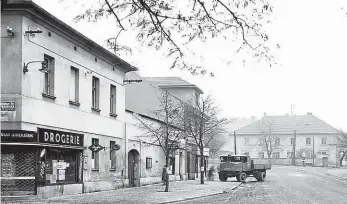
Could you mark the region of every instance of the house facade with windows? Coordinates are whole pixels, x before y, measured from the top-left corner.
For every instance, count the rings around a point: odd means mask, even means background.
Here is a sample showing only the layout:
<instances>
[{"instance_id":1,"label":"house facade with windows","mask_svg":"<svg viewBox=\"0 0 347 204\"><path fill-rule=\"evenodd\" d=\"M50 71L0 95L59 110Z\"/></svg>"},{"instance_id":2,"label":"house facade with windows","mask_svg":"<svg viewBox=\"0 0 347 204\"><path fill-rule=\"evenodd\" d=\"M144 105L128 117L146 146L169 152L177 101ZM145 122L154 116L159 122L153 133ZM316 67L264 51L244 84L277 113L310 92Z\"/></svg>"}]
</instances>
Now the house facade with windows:
<instances>
[{"instance_id":1,"label":"house facade with windows","mask_svg":"<svg viewBox=\"0 0 347 204\"><path fill-rule=\"evenodd\" d=\"M160 97L167 91L170 98L173 102L179 104L186 101L182 100L190 97L187 96L183 97L179 97L167 89L162 89L146 77L141 77L133 73L129 73L130 77L136 79L141 78L142 83L132 84L126 84L126 127L129 154L132 149L133 156L129 155L129 165L140 167L134 171L138 179L134 181L135 185L140 185L161 182L162 169L166 163L164 152L160 145L157 145L150 142L149 136L145 134L146 130L139 128L141 124L139 120L151 122L153 126L161 124L164 124L164 120L160 120L155 114L155 112L162 109ZM170 154L169 159L168 172L171 180L182 180L199 178L200 164L200 156L196 145L186 135L182 135L179 141L180 148ZM131 158L135 157L134 164L131 164ZM168 80L168 76L161 80L163 81ZM183 81L182 79L174 77L176 80ZM190 90L185 90L184 93L190 93ZM206 152L205 159L207 161L208 154ZM191 89L193 87L187 87L187 89ZM194 90L196 88L195 84L193 88ZM173 83L172 79L169 83ZM179 96L183 96L182 92ZM198 94L202 93L200 90Z\"/></svg>"},{"instance_id":2,"label":"house facade with windows","mask_svg":"<svg viewBox=\"0 0 347 204\"><path fill-rule=\"evenodd\" d=\"M253 159L258 162L264 162L272 158L271 162L274 164L287 165L302 165L305 161L305 165L322 166L337 166L339 162L339 151L337 147L337 142L336 137L340 135L342 132L334 128L311 113L307 113L307 115L264 116L263 118L253 123L235 131L236 133L236 148L237 154L249 155ZM266 144L271 144L272 148L266 148ZM270 158L268 155L267 150L271 150ZM264 141L265 137L268 141L267 143ZM234 146L234 137L232 142Z\"/></svg>"},{"instance_id":3,"label":"house facade with windows","mask_svg":"<svg viewBox=\"0 0 347 204\"><path fill-rule=\"evenodd\" d=\"M113 189L128 186L128 182L125 165L127 154L124 141L125 133L125 88L123 82L126 73L136 69L53 16L31 1L2 1L1 22L1 152L2 165L1 170L1 196L33 195L43 198L64 195Z\"/></svg>"}]
</instances>

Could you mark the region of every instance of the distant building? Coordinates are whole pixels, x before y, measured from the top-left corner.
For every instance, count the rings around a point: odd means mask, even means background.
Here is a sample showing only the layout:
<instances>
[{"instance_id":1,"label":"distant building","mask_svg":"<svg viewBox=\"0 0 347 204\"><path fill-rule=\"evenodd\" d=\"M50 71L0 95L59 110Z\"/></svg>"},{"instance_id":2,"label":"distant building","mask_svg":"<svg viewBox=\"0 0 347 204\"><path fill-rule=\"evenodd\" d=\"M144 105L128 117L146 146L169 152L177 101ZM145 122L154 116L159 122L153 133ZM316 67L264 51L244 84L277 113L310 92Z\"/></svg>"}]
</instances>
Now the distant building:
<instances>
[{"instance_id":1,"label":"distant building","mask_svg":"<svg viewBox=\"0 0 347 204\"><path fill-rule=\"evenodd\" d=\"M277 148L272 152L271 156L273 164L278 164L289 165L294 164L293 156L295 151L295 165L303 165L304 160L306 165L322 166L326 166L330 165L334 166L338 165L339 156L336 137L340 135L341 132L318 118L311 113L307 113L307 115L264 116L263 118L249 125L239 129L236 132L237 154L249 155L256 160L268 160L267 152L265 147L264 136L263 124L270 124L272 135L274 135L274 141ZM294 152L293 144L296 144Z\"/></svg>"},{"instance_id":2,"label":"distant building","mask_svg":"<svg viewBox=\"0 0 347 204\"><path fill-rule=\"evenodd\" d=\"M138 119L150 121L155 125L161 124L165 123L164 118L161 121L155 113L155 112L162 109L160 98L167 90L170 98L173 103L190 102L191 96L199 97L202 91L195 86L176 77L155 77L155 83L153 80L154 78L142 77L134 73L128 73L126 78L142 79L143 83L130 84L126 85L126 132L129 150L134 151L135 161L140 168L139 172L135 172L139 178L133 183L137 186L141 185L161 182L161 171L166 162L164 153L161 147L157 144L152 144L146 143L148 136L144 136L144 130L138 127L139 123ZM194 142L191 142L185 135L180 139L186 148L179 149L169 156L169 168L170 179L177 180L194 179L199 177L200 157L197 147ZM168 84L164 88L158 85L158 81L162 84ZM187 86L177 88L181 83L185 83Z\"/></svg>"}]
</instances>

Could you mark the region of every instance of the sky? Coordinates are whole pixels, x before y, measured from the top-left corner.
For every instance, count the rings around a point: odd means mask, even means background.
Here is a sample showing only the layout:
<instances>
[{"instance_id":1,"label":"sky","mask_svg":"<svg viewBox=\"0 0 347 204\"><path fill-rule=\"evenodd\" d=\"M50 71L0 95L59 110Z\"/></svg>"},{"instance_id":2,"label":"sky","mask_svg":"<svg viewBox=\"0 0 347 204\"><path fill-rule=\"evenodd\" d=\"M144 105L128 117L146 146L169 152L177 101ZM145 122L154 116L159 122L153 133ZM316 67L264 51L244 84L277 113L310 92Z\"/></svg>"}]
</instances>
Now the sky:
<instances>
[{"instance_id":1,"label":"sky","mask_svg":"<svg viewBox=\"0 0 347 204\"><path fill-rule=\"evenodd\" d=\"M168 68L170 64L161 52L142 47L132 56L122 58L139 68L141 76L163 77L168 76L177 76L194 84L201 88L205 94L212 94L220 108L224 117L237 118L255 116L260 119L264 113L268 115L284 115L291 112L291 104L295 105L294 114L301 115L311 112L319 118L336 128L347 131L347 3L342 0L271 0L274 9L273 16L276 20L268 27L269 36L282 46L275 54L278 65L270 67L264 64L254 64L244 67L237 64L228 65L219 58L219 54L231 52L219 44L202 46L205 58L205 67L215 73L215 77L203 76L192 76L188 71L172 70ZM105 45L105 40L116 33L110 22L89 23L85 22L74 23L73 18L82 8L78 4L74 4L69 1L62 2L58 0L33 0L39 5L58 18L101 45ZM130 36L126 40L130 43L135 40Z\"/></svg>"}]
</instances>

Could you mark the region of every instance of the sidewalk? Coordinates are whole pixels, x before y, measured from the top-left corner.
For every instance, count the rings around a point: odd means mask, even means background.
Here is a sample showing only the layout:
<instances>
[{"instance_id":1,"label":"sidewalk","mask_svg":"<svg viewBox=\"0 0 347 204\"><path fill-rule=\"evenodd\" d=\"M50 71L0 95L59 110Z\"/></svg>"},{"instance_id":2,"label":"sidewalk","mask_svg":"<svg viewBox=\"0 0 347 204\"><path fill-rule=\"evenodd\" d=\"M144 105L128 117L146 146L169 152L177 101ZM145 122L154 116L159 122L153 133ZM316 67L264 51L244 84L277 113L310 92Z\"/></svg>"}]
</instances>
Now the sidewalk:
<instances>
[{"instance_id":1,"label":"sidewalk","mask_svg":"<svg viewBox=\"0 0 347 204\"><path fill-rule=\"evenodd\" d=\"M241 183L233 179L226 182L212 181L205 181L205 184L201 185L199 180L191 180L171 182L169 188L169 192L164 192L165 188L164 184L151 185L140 187L98 192L58 197L34 202L35 203L126 203L135 204L158 203L171 203L201 197L229 192L238 187ZM28 201L24 203L33 203Z\"/></svg>"}]
</instances>

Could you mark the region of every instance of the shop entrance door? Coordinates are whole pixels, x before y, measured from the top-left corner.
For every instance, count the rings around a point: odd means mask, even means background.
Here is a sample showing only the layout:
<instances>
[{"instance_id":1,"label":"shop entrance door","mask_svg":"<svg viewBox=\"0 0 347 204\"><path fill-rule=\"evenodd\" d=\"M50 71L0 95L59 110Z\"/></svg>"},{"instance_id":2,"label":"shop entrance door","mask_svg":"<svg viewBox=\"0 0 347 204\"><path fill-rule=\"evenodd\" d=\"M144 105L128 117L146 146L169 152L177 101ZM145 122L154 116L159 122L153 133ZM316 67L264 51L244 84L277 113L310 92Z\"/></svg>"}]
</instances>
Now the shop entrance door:
<instances>
[{"instance_id":1,"label":"shop entrance door","mask_svg":"<svg viewBox=\"0 0 347 204\"><path fill-rule=\"evenodd\" d=\"M140 171L139 162L139 153L137 150L133 149L129 151L128 156L128 170L129 186L132 187L140 186L140 178L139 169Z\"/></svg>"},{"instance_id":2,"label":"shop entrance door","mask_svg":"<svg viewBox=\"0 0 347 204\"><path fill-rule=\"evenodd\" d=\"M324 157L322 158L323 162L323 167L328 167L328 157Z\"/></svg>"}]
</instances>

